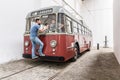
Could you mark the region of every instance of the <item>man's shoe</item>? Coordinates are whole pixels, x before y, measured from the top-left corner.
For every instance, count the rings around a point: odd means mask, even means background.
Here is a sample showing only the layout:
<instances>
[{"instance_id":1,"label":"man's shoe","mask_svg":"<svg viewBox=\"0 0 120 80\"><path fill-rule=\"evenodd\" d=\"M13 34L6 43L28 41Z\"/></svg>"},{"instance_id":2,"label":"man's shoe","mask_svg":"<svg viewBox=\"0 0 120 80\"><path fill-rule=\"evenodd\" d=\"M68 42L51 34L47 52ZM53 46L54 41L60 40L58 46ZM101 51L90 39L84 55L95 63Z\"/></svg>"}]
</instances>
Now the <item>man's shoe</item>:
<instances>
[{"instance_id":1,"label":"man's shoe","mask_svg":"<svg viewBox=\"0 0 120 80\"><path fill-rule=\"evenodd\" d=\"M31 58L34 59L38 58L38 56L34 56L34 57Z\"/></svg>"},{"instance_id":2,"label":"man's shoe","mask_svg":"<svg viewBox=\"0 0 120 80\"><path fill-rule=\"evenodd\" d=\"M40 56L44 56L46 55L42 53L41 55L40 53Z\"/></svg>"}]
</instances>

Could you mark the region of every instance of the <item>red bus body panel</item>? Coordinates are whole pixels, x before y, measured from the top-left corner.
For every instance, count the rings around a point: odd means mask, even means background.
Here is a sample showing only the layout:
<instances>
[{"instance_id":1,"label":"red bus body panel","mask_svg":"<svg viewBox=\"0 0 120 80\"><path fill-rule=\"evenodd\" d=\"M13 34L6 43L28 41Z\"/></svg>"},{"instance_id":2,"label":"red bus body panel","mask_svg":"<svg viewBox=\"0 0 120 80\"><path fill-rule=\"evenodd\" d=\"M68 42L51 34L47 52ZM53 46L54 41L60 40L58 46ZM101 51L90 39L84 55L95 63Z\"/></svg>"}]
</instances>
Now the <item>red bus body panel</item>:
<instances>
[{"instance_id":1,"label":"red bus body panel","mask_svg":"<svg viewBox=\"0 0 120 80\"><path fill-rule=\"evenodd\" d=\"M63 57L64 59L64 61L66 61L73 57L75 55L74 53L74 49L72 48L70 48L72 43L76 42L76 40L79 44L80 48L80 52L82 52L89 48L89 44L87 43L91 40L89 38L88 40L85 36L79 35L73 36L75 35L60 34L52 34L48 35L40 35L38 36L43 43L44 43L43 53L47 56L52 57ZM29 35L28 36L24 36L24 43L25 41L29 41L29 43L30 43L28 47L25 47L24 45L24 53L22 54L27 54L31 55L32 51L31 52L32 48L32 45L30 40ZM52 48L50 45L50 41L52 40L56 40L57 42L57 44L55 48ZM36 55L39 55L38 52L39 45L37 45L36 50ZM55 49L55 51L52 50ZM27 50L25 49L28 48Z\"/></svg>"}]
</instances>

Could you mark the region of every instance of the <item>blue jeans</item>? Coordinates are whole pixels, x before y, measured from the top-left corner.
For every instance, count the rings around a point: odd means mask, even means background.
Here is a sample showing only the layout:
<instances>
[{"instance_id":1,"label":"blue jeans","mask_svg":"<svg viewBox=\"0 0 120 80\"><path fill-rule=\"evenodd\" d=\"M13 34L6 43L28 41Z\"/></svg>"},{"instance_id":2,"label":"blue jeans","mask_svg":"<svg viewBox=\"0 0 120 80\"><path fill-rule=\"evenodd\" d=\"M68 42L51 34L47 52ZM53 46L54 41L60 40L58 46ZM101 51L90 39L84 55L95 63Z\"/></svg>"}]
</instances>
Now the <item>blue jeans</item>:
<instances>
[{"instance_id":1,"label":"blue jeans","mask_svg":"<svg viewBox=\"0 0 120 80\"><path fill-rule=\"evenodd\" d=\"M42 52L44 44L43 43L38 37L30 37L32 44L32 58L36 56L35 53L36 44L40 45L39 46L39 51L38 49L39 55L44 53L42 53Z\"/></svg>"}]
</instances>

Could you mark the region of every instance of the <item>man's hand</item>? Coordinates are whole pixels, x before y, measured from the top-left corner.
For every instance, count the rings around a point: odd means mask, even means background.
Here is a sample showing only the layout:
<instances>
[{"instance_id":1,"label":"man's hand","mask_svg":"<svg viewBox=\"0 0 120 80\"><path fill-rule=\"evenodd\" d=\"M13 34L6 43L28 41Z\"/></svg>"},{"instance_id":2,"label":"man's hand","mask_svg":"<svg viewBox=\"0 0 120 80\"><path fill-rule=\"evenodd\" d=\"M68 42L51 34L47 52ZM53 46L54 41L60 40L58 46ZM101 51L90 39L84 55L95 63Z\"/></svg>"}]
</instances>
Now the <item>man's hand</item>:
<instances>
[{"instance_id":1,"label":"man's hand","mask_svg":"<svg viewBox=\"0 0 120 80\"><path fill-rule=\"evenodd\" d=\"M49 25L46 25L44 28L45 30L49 28Z\"/></svg>"},{"instance_id":2,"label":"man's hand","mask_svg":"<svg viewBox=\"0 0 120 80\"><path fill-rule=\"evenodd\" d=\"M44 32L45 30L49 28L49 25L46 25L46 27L45 25L43 29L40 29L40 32Z\"/></svg>"},{"instance_id":3,"label":"man's hand","mask_svg":"<svg viewBox=\"0 0 120 80\"><path fill-rule=\"evenodd\" d=\"M58 29L60 29L65 26L62 24L60 24Z\"/></svg>"}]
</instances>

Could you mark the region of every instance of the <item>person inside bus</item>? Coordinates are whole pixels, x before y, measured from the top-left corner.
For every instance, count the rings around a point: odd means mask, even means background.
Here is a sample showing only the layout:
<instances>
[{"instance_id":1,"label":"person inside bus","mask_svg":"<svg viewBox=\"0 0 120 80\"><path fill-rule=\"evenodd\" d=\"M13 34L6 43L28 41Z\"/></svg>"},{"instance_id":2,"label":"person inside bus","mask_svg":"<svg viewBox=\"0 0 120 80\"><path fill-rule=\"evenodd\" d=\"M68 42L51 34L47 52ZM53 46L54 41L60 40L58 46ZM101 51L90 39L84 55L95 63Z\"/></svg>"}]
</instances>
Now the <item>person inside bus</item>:
<instances>
[{"instance_id":1,"label":"person inside bus","mask_svg":"<svg viewBox=\"0 0 120 80\"><path fill-rule=\"evenodd\" d=\"M65 31L64 26L64 24L60 23L58 25L58 32L60 33Z\"/></svg>"},{"instance_id":2,"label":"person inside bus","mask_svg":"<svg viewBox=\"0 0 120 80\"><path fill-rule=\"evenodd\" d=\"M49 31L55 32L56 26L56 21L54 20L52 20L49 28Z\"/></svg>"},{"instance_id":3,"label":"person inside bus","mask_svg":"<svg viewBox=\"0 0 120 80\"><path fill-rule=\"evenodd\" d=\"M35 19L35 24L31 26L30 33L30 39L32 43L32 59L38 58L39 57L35 55L35 48L37 43L39 46L40 46L38 51L40 56L44 56L46 55L42 52L44 44L43 43L38 37L37 34L38 31L43 32L48 29L49 25L48 25L43 28L39 28L41 27L41 23L42 23L40 19L36 18L38 19Z\"/></svg>"}]
</instances>

